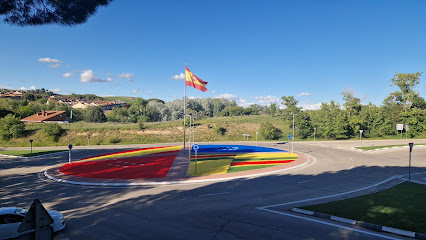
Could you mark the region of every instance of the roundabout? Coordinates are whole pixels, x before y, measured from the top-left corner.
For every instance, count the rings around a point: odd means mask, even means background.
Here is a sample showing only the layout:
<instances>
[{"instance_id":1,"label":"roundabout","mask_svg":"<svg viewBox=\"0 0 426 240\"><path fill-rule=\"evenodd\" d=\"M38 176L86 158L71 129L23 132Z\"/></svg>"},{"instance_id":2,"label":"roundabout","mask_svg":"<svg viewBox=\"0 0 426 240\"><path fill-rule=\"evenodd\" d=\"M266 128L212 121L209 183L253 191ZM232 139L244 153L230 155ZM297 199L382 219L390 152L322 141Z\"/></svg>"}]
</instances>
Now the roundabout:
<instances>
[{"instance_id":1,"label":"roundabout","mask_svg":"<svg viewBox=\"0 0 426 240\"><path fill-rule=\"evenodd\" d=\"M55 181L60 182L83 185L121 186L136 185L191 183L213 181L219 181L260 176L291 170L305 165L310 162L309 158L300 153L296 154L275 148L245 145L206 145L200 145L196 155L192 150L190 163L188 164L189 153L180 146L165 146L133 149L86 157L72 163L60 164L51 167L43 172L46 177Z\"/></svg>"}]
</instances>

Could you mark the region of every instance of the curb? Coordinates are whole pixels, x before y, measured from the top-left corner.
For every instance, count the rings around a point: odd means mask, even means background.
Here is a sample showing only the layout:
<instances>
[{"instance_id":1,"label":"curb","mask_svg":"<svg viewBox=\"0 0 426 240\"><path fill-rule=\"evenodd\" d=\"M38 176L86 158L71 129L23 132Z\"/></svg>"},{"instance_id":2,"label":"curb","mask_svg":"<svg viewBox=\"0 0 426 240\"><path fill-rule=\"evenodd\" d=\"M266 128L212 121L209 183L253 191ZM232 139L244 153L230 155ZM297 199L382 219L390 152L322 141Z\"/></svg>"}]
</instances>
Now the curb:
<instances>
[{"instance_id":1,"label":"curb","mask_svg":"<svg viewBox=\"0 0 426 240\"><path fill-rule=\"evenodd\" d=\"M385 232L418 239L426 240L426 234L415 232L400 229L384 226L374 224L350 219L334 216L327 214L320 213L302 209L296 208L292 208L291 211L303 214L321 218L349 224L358 226L372 230L381 232Z\"/></svg>"},{"instance_id":2,"label":"curb","mask_svg":"<svg viewBox=\"0 0 426 240\"><path fill-rule=\"evenodd\" d=\"M43 171L45 177L51 180L58 182L78 185L91 186L137 186L156 185L160 185L183 184L189 184L211 182L216 182L229 181L236 180L244 178L250 178L264 176L294 170L309 164L311 161L309 156L307 161L299 165L283 169L267 172L257 173L253 174L230 177L217 178L194 180L174 180L155 182L135 182L131 183L117 182L116 183L112 182L81 182L63 179L52 176L48 173L49 168Z\"/></svg>"}]
</instances>

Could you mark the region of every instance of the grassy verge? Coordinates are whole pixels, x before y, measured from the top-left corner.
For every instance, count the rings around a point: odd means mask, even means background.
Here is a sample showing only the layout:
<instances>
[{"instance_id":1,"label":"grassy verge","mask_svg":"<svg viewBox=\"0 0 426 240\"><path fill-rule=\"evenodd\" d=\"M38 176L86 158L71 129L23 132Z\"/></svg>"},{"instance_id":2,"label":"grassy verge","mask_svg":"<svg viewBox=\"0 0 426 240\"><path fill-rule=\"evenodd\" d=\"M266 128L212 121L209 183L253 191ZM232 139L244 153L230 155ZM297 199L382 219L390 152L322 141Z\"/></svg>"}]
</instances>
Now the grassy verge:
<instances>
[{"instance_id":1,"label":"grassy verge","mask_svg":"<svg viewBox=\"0 0 426 240\"><path fill-rule=\"evenodd\" d=\"M24 157L31 157L38 156L42 155L49 154L53 153L67 151L65 150L33 150L31 154L31 150L9 150L7 151L0 151L0 154L4 155L8 155Z\"/></svg>"},{"instance_id":2,"label":"grassy verge","mask_svg":"<svg viewBox=\"0 0 426 240\"><path fill-rule=\"evenodd\" d=\"M361 147L355 147L358 149L364 150L366 151L385 148L397 147L404 146L408 146L408 144L404 144L402 145L393 145L377 146ZM426 145L424 144L414 144L417 145Z\"/></svg>"},{"instance_id":3,"label":"grassy verge","mask_svg":"<svg viewBox=\"0 0 426 240\"><path fill-rule=\"evenodd\" d=\"M363 221L375 224L387 226L422 233L426 233L426 222L423 220L426 219L426 186L419 184L406 182L380 192L355 198L318 205L303 207L304 209L346 218Z\"/></svg>"}]
</instances>

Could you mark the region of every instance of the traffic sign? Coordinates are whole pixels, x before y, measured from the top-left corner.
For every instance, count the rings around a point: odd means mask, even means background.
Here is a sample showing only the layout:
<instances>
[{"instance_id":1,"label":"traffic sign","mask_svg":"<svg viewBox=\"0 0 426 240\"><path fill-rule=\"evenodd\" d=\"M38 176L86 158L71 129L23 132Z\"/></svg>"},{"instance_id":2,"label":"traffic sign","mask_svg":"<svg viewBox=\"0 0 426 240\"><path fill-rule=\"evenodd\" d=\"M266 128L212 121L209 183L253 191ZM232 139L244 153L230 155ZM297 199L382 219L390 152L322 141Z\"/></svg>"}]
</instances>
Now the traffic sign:
<instances>
[{"instance_id":1,"label":"traffic sign","mask_svg":"<svg viewBox=\"0 0 426 240\"><path fill-rule=\"evenodd\" d=\"M67 147L71 150L73 146L71 145L73 144L71 144Z\"/></svg>"},{"instance_id":2,"label":"traffic sign","mask_svg":"<svg viewBox=\"0 0 426 240\"><path fill-rule=\"evenodd\" d=\"M54 222L54 221L50 215L40 202L39 199L35 199L32 204L28 212L24 218L17 231L20 233L26 231L38 228L40 228L48 226Z\"/></svg>"},{"instance_id":3,"label":"traffic sign","mask_svg":"<svg viewBox=\"0 0 426 240\"><path fill-rule=\"evenodd\" d=\"M198 144L194 144L192 148L196 153L199 149L199 148Z\"/></svg>"},{"instance_id":4,"label":"traffic sign","mask_svg":"<svg viewBox=\"0 0 426 240\"><path fill-rule=\"evenodd\" d=\"M290 139L291 139L291 134L288 134L287 138Z\"/></svg>"}]
</instances>

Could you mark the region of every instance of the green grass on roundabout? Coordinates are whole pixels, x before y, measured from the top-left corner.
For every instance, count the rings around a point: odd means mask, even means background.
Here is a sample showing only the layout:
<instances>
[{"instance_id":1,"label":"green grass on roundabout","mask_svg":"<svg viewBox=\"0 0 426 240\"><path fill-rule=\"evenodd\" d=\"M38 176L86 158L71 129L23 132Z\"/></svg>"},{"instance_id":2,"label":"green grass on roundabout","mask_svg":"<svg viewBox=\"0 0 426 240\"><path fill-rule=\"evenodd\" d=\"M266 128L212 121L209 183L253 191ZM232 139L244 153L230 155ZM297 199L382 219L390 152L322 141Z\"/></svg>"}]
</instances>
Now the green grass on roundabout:
<instances>
[{"instance_id":1,"label":"green grass on roundabout","mask_svg":"<svg viewBox=\"0 0 426 240\"><path fill-rule=\"evenodd\" d=\"M426 233L426 185L405 182L394 187L375 193L350 199L322 204L303 207L301 208L308 210L332 215L371 223L411 231L422 233Z\"/></svg>"},{"instance_id":2,"label":"green grass on roundabout","mask_svg":"<svg viewBox=\"0 0 426 240\"><path fill-rule=\"evenodd\" d=\"M5 151L0 151L0 154L5 155L23 157L31 157L43 155L60 152L66 151L68 150L33 150L31 154L31 150L7 150Z\"/></svg>"}]
</instances>

